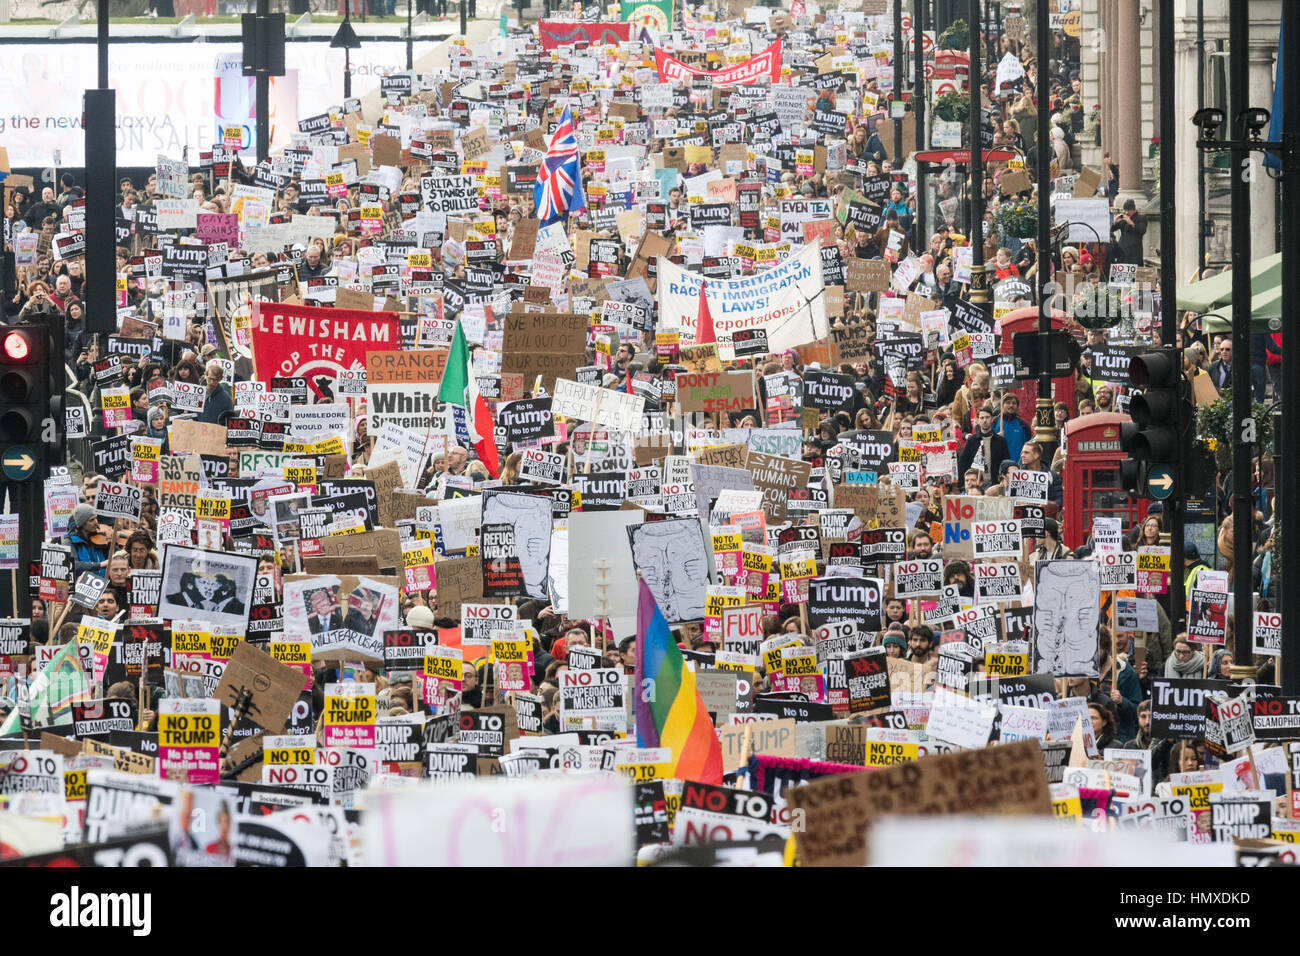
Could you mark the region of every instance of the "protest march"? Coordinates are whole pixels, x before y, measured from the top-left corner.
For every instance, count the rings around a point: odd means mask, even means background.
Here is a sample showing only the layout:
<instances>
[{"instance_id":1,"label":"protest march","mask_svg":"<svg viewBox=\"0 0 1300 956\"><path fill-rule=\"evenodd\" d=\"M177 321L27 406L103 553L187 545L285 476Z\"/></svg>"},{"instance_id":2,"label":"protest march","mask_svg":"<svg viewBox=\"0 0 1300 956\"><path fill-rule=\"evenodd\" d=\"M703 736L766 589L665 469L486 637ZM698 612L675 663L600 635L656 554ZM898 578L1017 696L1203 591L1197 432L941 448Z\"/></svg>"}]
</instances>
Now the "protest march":
<instances>
[{"instance_id":1,"label":"protest march","mask_svg":"<svg viewBox=\"0 0 1300 956\"><path fill-rule=\"evenodd\" d=\"M68 378L65 455L37 480L40 528L15 511L0 517L14 615L0 624L0 864L22 866L654 866L1241 865L1293 864L1300 831L1300 698L1282 693L1271 453L1258 450L1254 554L1232 554L1223 465L1208 486L1209 514L1174 553L1159 501L1128 496L1117 480L1129 358L1161 339L1156 272L1110 234L1141 214L1112 206L1112 170L1077 165L1078 39L1054 11L1052 51L1036 51L1029 5L1000 4L999 20L922 31L884 0L779 6L646 0L503 21L446 43L442 66L384 76L377 92L295 120L290 145L260 163L219 139L198 154L161 154L146 181L119 182L115 333L87 332L80 187L4 184L18 294L4 304L12 328L58 326ZM1052 424L1034 420L1037 374L1024 369L1012 332L1037 318L1035 271L1043 261L1067 291L1058 321L1074 357L1053 381ZM1055 213L1101 223L1097 242L1072 231L1043 258L1012 224L1016 205L1049 201L1030 177L1040 147L1052 150ZM949 111L983 101L983 248L972 242L967 118ZM1178 341L1190 366L1224 361L1221 343L1188 315ZM1103 292L1126 305L1109 327L1076 321ZM1256 575L1259 609L1236 609L1234 574ZM1051 102L1052 129L1030 128L1039 98ZM1240 614L1253 613L1252 642L1238 641Z\"/></svg>"}]
</instances>

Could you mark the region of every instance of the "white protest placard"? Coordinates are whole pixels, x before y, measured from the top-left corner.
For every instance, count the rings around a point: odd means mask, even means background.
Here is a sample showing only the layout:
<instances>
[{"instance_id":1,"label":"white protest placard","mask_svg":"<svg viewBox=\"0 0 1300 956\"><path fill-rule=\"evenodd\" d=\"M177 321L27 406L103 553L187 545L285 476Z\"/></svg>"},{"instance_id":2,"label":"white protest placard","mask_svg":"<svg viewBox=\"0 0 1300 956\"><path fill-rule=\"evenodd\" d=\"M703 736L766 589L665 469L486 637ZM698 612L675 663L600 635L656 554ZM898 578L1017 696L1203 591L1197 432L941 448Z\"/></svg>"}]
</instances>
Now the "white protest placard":
<instances>
[{"instance_id":1,"label":"white protest placard","mask_svg":"<svg viewBox=\"0 0 1300 956\"><path fill-rule=\"evenodd\" d=\"M1048 732L1049 718L1048 712L1040 708L1011 705L1004 705L1000 707L1002 716L999 735L999 742L1004 744L1027 739L1045 740Z\"/></svg>"},{"instance_id":2,"label":"white protest placard","mask_svg":"<svg viewBox=\"0 0 1300 956\"><path fill-rule=\"evenodd\" d=\"M1008 471L1008 484L1007 497L1030 501L1047 501L1050 481L1050 476L1048 472L1013 468Z\"/></svg>"},{"instance_id":3,"label":"white protest placard","mask_svg":"<svg viewBox=\"0 0 1300 956\"><path fill-rule=\"evenodd\" d=\"M1217 730L1217 739L1226 753L1233 754L1252 746L1256 741L1252 716L1253 706L1253 692L1249 692L1230 698L1225 695L1215 694L1207 695L1206 741L1208 746Z\"/></svg>"},{"instance_id":4,"label":"white protest placard","mask_svg":"<svg viewBox=\"0 0 1300 956\"><path fill-rule=\"evenodd\" d=\"M1156 600L1147 598L1123 597L1117 595L1115 599L1116 625L1117 630L1129 630L1156 633L1159 629L1159 620Z\"/></svg>"},{"instance_id":5,"label":"white protest placard","mask_svg":"<svg viewBox=\"0 0 1300 956\"><path fill-rule=\"evenodd\" d=\"M640 425L644 411L645 397L582 384L570 380L557 378L551 406L552 414L586 421L627 432L635 431Z\"/></svg>"},{"instance_id":6,"label":"white protest placard","mask_svg":"<svg viewBox=\"0 0 1300 956\"><path fill-rule=\"evenodd\" d=\"M545 452L533 449L525 449L522 454L519 473L520 480L553 485L562 484L564 480L566 459L564 455Z\"/></svg>"},{"instance_id":7,"label":"white protest placard","mask_svg":"<svg viewBox=\"0 0 1300 956\"><path fill-rule=\"evenodd\" d=\"M501 604L471 603L462 603L461 614L462 646L490 646L494 632L513 630L518 626L518 614L515 605Z\"/></svg>"},{"instance_id":8,"label":"white protest placard","mask_svg":"<svg viewBox=\"0 0 1300 956\"><path fill-rule=\"evenodd\" d=\"M1053 207L1057 223L1069 223L1069 231L1066 237L1066 242L1096 242L1100 236L1104 239L1110 235L1111 223L1110 203L1108 199L1077 199L1060 197L1055 199Z\"/></svg>"},{"instance_id":9,"label":"white protest placard","mask_svg":"<svg viewBox=\"0 0 1300 956\"><path fill-rule=\"evenodd\" d=\"M1137 580L1137 552L1109 551L1098 553L1101 587L1103 591L1132 590L1136 588Z\"/></svg>"},{"instance_id":10,"label":"white protest placard","mask_svg":"<svg viewBox=\"0 0 1300 956\"><path fill-rule=\"evenodd\" d=\"M893 563L894 595L900 598L927 596L938 596L943 585L943 559L922 559Z\"/></svg>"},{"instance_id":11,"label":"white protest placard","mask_svg":"<svg viewBox=\"0 0 1300 956\"><path fill-rule=\"evenodd\" d=\"M350 421L350 412L348 406L342 403L328 404L321 403L313 405L293 405L290 410L291 420L291 433L294 439L302 442L313 443L332 436L338 436L346 440L349 433Z\"/></svg>"},{"instance_id":12,"label":"white protest placard","mask_svg":"<svg viewBox=\"0 0 1300 956\"><path fill-rule=\"evenodd\" d=\"M471 175L443 175L426 175L420 179L421 201L424 209L435 214L456 214L477 211L479 207L479 195L475 177Z\"/></svg>"},{"instance_id":13,"label":"white protest placard","mask_svg":"<svg viewBox=\"0 0 1300 956\"><path fill-rule=\"evenodd\" d=\"M1280 655L1282 630L1281 629L1281 613L1256 611L1254 615L1254 645L1253 652L1260 655L1276 657Z\"/></svg>"},{"instance_id":14,"label":"white protest placard","mask_svg":"<svg viewBox=\"0 0 1300 956\"><path fill-rule=\"evenodd\" d=\"M1004 563L982 563L974 565L976 592L976 600L981 603L1005 603L1022 600L1022 585L1019 565L1014 562Z\"/></svg>"},{"instance_id":15,"label":"white protest placard","mask_svg":"<svg viewBox=\"0 0 1300 956\"><path fill-rule=\"evenodd\" d=\"M378 791L367 795L366 823L361 830L366 865L384 867L490 865L524 867L569 866L624 866L635 855L632 786L626 777L564 774L515 780L487 779L455 782L395 791ZM500 816L488 811L492 807L502 808ZM388 834L401 834L401 839L390 839Z\"/></svg>"},{"instance_id":16,"label":"white protest placard","mask_svg":"<svg viewBox=\"0 0 1300 956\"><path fill-rule=\"evenodd\" d=\"M1017 520L1001 520L999 521L976 521L972 523L972 537L973 553L975 558L1007 557L1019 557L1022 551L1021 522Z\"/></svg>"},{"instance_id":17,"label":"white protest placard","mask_svg":"<svg viewBox=\"0 0 1300 956\"><path fill-rule=\"evenodd\" d=\"M981 749L987 744L998 709L998 704L974 700L943 687L936 687L926 730L929 736L965 749Z\"/></svg>"},{"instance_id":18,"label":"white protest placard","mask_svg":"<svg viewBox=\"0 0 1300 956\"><path fill-rule=\"evenodd\" d=\"M595 729L602 730L618 730L626 726L626 699L627 675L619 668L603 668L567 669L561 672L560 697L561 730Z\"/></svg>"},{"instance_id":19,"label":"white protest placard","mask_svg":"<svg viewBox=\"0 0 1300 956\"><path fill-rule=\"evenodd\" d=\"M95 499L95 509L97 514L106 518L124 517L136 521L140 520L143 496L143 489L122 483L101 481L97 487Z\"/></svg>"},{"instance_id":20,"label":"white protest placard","mask_svg":"<svg viewBox=\"0 0 1300 956\"><path fill-rule=\"evenodd\" d=\"M1121 519L1117 517L1096 515L1093 519L1093 536L1094 552L1099 554L1122 551L1122 540Z\"/></svg>"}]
</instances>

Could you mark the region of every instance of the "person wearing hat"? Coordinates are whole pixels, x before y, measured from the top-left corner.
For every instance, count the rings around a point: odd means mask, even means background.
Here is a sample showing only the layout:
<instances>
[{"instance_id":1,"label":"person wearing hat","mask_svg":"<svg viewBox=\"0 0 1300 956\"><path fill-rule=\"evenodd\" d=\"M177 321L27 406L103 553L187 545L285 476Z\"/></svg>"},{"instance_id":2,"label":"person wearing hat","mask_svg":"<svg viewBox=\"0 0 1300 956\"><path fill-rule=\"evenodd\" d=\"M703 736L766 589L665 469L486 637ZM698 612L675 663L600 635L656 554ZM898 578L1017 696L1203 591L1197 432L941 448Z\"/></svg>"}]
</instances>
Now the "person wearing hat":
<instances>
[{"instance_id":1,"label":"person wearing hat","mask_svg":"<svg viewBox=\"0 0 1300 956\"><path fill-rule=\"evenodd\" d=\"M415 605L406 612L406 622L408 627L429 630L434 629L434 613L425 605Z\"/></svg>"},{"instance_id":2,"label":"person wearing hat","mask_svg":"<svg viewBox=\"0 0 1300 956\"><path fill-rule=\"evenodd\" d=\"M1072 155L1069 147L1066 142L1066 131L1060 126L1054 125L1051 130L1051 145L1058 172L1068 172L1072 170Z\"/></svg>"},{"instance_id":3,"label":"person wearing hat","mask_svg":"<svg viewBox=\"0 0 1300 956\"><path fill-rule=\"evenodd\" d=\"M100 530L99 524L94 507L87 503L81 503L75 508L69 524L67 542L73 548L74 576L80 576L84 571L105 577L108 560L107 545L97 544L94 540Z\"/></svg>"},{"instance_id":4,"label":"person wearing hat","mask_svg":"<svg viewBox=\"0 0 1300 956\"><path fill-rule=\"evenodd\" d=\"M897 211L894 209L890 209L885 212L884 220L880 228L876 233L874 238L878 247L881 251L888 249L891 232L898 232L902 237L900 244L896 250L898 262L906 259L909 254L910 248L905 229L901 224Z\"/></svg>"},{"instance_id":5,"label":"person wearing hat","mask_svg":"<svg viewBox=\"0 0 1300 956\"><path fill-rule=\"evenodd\" d=\"M887 632L882 642L888 658L905 658L906 654L907 644L902 634L901 630L898 631L892 630Z\"/></svg>"},{"instance_id":6,"label":"person wearing hat","mask_svg":"<svg viewBox=\"0 0 1300 956\"><path fill-rule=\"evenodd\" d=\"M1190 594L1195 584L1200 571L1210 569L1201 559L1198 547L1194 541L1186 540L1184 544L1184 594Z\"/></svg>"},{"instance_id":7,"label":"person wearing hat","mask_svg":"<svg viewBox=\"0 0 1300 956\"><path fill-rule=\"evenodd\" d=\"M1143 261L1143 253L1142 244L1147 225L1145 218L1136 212L1136 203L1131 198L1124 201L1121 214L1115 217L1111 230L1115 240L1112 246L1112 262L1141 265Z\"/></svg>"},{"instance_id":8,"label":"person wearing hat","mask_svg":"<svg viewBox=\"0 0 1300 956\"><path fill-rule=\"evenodd\" d=\"M985 487L983 493L987 496L1003 496L1007 493L1009 481L1009 472L1011 468L1016 467L1016 462L1010 458L1001 463L998 469L998 477L997 481Z\"/></svg>"},{"instance_id":9,"label":"person wearing hat","mask_svg":"<svg viewBox=\"0 0 1300 956\"><path fill-rule=\"evenodd\" d=\"M1058 521L1051 518L1045 518L1043 535L1033 553L1034 560L1068 558L1073 556L1070 550L1064 546L1060 539L1060 530Z\"/></svg>"}]
</instances>

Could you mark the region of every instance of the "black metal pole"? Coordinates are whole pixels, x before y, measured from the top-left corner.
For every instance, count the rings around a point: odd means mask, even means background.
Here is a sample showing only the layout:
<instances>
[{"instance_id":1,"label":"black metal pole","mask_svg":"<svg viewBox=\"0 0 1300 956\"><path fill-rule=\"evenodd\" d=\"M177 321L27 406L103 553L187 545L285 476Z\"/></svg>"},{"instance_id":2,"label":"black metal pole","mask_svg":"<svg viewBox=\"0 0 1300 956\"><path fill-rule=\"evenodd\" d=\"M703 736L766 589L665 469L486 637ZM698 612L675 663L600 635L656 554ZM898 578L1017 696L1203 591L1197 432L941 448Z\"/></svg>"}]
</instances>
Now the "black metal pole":
<instances>
[{"instance_id":1,"label":"black metal pole","mask_svg":"<svg viewBox=\"0 0 1300 956\"><path fill-rule=\"evenodd\" d=\"M350 57L350 48L345 47L345 67L343 91L345 100L351 98L351 80Z\"/></svg>"},{"instance_id":2,"label":"black metal pole","mask_svg":"<svg viewBox=\"0 0 1300 956\"><path fill-rule=\"evenodd\" d=\"M1243 3L1230 4L1229 53L1232 119L1231 128L1234 142L1230 188L1232 244L1232 359L1231 378L1233 417L1239 430L1233 445L1232 493L1234 528L1233 581L1235 640L1232 650L1237 657L1253 651L1252 556L1252 445L1242 439L1254 438L1250 346L1251 278L1251 233L1248 165L1256 162L1246 144L1247 132L1242 117L1249 104L1249 4Z\"/></svg>"},{"instance_id":3,"label":"black metal pole","mask_svg":"<svg viewBox=\"0 0 1300 956\"><path fill-rule=\"evenodd\" d=\"M1159 4L1160 133L1161 141L1160 158L1161 254L1160 277L1161 299L1161 341L1164 348L1176 345L1177 329L1176 213L1175 150L1176 123L1174 100L1175 55L1173 38L1174 24L1173 2ZM1163 505L1164 525L1169 531L1173 569L1180 569L1184 547L1184 502L1189 492L1189 464L1183 456L1189 444L1183 439L1180 443L1180 467L1172 494ZM1185 604L1182 573L1172 573L1169 585L1169 606L1170 622L1176 621ZM1181 437L1194 427L1194 422L1180 418L1179 433ZM1185 410L1180 401L1180 417Z\"/></svg>"},{"instance_id":4,"label":"black metal pole","mask_svg":"<svg viewBox=\"0 0 1300 956\"><path fill-rule=\"evenodd\" d=\"M406 13L407 25L406 48L406 70L413 70L413 46L412 23L412 10L413 0L407 0L407 8Z\"/></svg>"},{"instance_id":5,"label":"black metal pole","mask_svg":"<svg viewBox=\"0 0 1300 956\"><path fill-rule=\"evenodd\" d=\"M902 26L902 0L893 0L894 26L893 49L893 89L890 97L890 101L900 101L902 95L903 51ZM892 160L894 168L901 168L903 163L902 150L902 117L894 117L894 146ZM894 113L891 106L890 113Z\"/></svg>"},{"instance_id":6,"label":"black metal pole","mask_svg":"<svg viewBox=\"0 0 1300 956\"><path fill-rule=\"evenodd\" d=\"M1040 55L1036 79L1038 138L1036 173L1038 192L1037 215L1037 267L1038 337L1040 370L1035 411L1035 439L1043 447L1042 460L1050 463L1057 440L1057 430L1055 426L1053 384L1050 369L1050 336L1053 297L1048 296L1048 274L1051 267L1050 248L1051 187L1050 168L1051 151L1044 148L1044 130L1048 129L1049 115L1044 59ZM1036 5L1036 44L1038 50L1046 50L1051 40L1050 23L1048 5L1040 0Z\"/></svg>"},{"instance_id":7,"label":"black metal pole","mask_svg":"<svg viewBox=\"0 0 1300 956\"><path fill-rule=\"evenodd\" d=\"M980 11L980 0L969 0L968 22L970 26L969 52L970 62L969 84L970 88L970 198L971 212L970 239L972 250L970 301L982 315L988 303L988 292L985 271L983 224L984 205L983 188L983 161L981 100Z\"/></svg>"},{"instance_id":8,"label":"black metal pole","mask_svg":"<svg viewBox=\"0 0 1300 956\"><path fill-rule=\"evenodd\" d=\"M927 0L914 0L914 51L915 67L912 100L915 128L915 143L918 150L926 149L929 145L925 130L925 117L927 90L924 71L923 36L925 28L925 16ZM932 227L927 214L925 172L928 164L917 162L916 224L916 244L923 249L928 248L929 238Z\"/></svg>"},{"instance_id":9,"label":"black metal pole","mask_svg":"<svg viewBox=\"0 0 1300 956\"><path fill-rule=\"evenodd\" d=\"M108 54L109 32L109 16L107 0L98 0L97 7L97 46L98 68L98 88L103 89L109 88L109 69Z\"/></svg>"},{"instance_id":10,"label":"black metal pole","mask_svg":"<svg viewBox=\"0 0 1300 956\"><path fill-rule=\"evenodd\" d=\"M460 34L467 37L468 29L468 0L460 0Z\"/></svg>"},{"instance_id":11,"label":"black metal pole","mask_svg":"<svg viewBox=\"0 0 1300 956\"><path fill-rule=\"evenodd\" d=\"M1203 152L1197 149L1197 160L1198 219L1197 223L1198 237L1196 269L1196 278L1200 277L1200 270L1205 269L1207 240L1206 229L1206 189L1205 158ZM1204 0L1197 0L1196 18L1197 28L1197 111L1205 107L1205 46L1204 23Z\"/></svg>"},{"instance_id":12,"label":"black metal pole","mask_svg":"<svg viewBox=\"0 0 1300 956\"><path fill-rule=\"evenodd\" d=\"M257 137L255 142L258 163L266 161L269 155L269 89L270 77L264 72L259 72L255 79ZM256 11L259 16L269 16L269 0L257 0Z\"/></svg>"},{"instance_id":13,"label":"black metal pole","mask_svg":"<svg viewBox=\"0 0 1300 956\"><path fill-rule=\"evenodd\" d=\"M1284 208L1282 219L1282 246L1285 261L1294 264L1300 252L1300 218L1295 213L1300 200L1300 72L1291 58L1300 52L1300 14L1291 6L1282 12L1283 50L1288 63L1277 65L1283 84L1283 174ZM1300 333L1288 333L1282 332L1282 405L1285 427L1274 439L1280 443L1282 460L1288 468L1300 461L1300 430L1288 416L1292 413L1300 414ZM1283 636L1280 666L1283 694L1300 695L1300 586L1289 587L1280 587ZM1281 467L1276 470L1283 546L1300 541L1300 498L1282 477ZM1282 278L1283 315L1293 315L1300 306L1300 269L1284 268ZM1281 576L1276 562L1272 572L1276 580ZM1281 572L1285 573L1285 558Z\"/></svg>"}]
</instances>

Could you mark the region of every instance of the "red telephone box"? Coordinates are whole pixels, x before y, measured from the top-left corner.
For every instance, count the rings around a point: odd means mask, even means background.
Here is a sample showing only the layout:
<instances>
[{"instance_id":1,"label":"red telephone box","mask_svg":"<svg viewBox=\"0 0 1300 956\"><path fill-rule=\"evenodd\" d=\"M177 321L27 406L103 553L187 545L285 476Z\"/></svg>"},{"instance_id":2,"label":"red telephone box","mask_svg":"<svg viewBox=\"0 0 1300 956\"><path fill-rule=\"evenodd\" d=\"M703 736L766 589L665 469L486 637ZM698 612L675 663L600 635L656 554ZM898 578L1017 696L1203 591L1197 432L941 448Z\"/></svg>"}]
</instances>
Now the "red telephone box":
<instances>
[{"instance_id":1,"label":"red telephone box","mask_svg":"<svg viewBox=\"0 0 1300 956\"><path fill-rule=\"evenodd\" d=\"M1002 335L999 345L1000 354L1013 355L1013 336L1020 333L1037 332L1038 308L1030 306L1016 309L1003 316L1000 326ZM1020 399L1021 414L1032 424L1038 392L1038 380L1034 378L1023 381L1007 390L1017 394ZM1065 402L1072 418L1076 413L1076 404L1073 376L1052 379L1054 402ZM1067 313L1054 310L1051 317L1052 329L1060 329L1066 327Z\"/></svg>"},{"instance_id":2,"label":"red telephone box","mask_svg":"<svg viewBox=\"0 0 1300 956\"><path fill-rule=\"evenodd\" d=\"M1071 550L1083 546L1090 532L1095 515L1120 517L1125 531L1146 514L1149 501L1130 496L1120 483L1120 462L1129 457L1120 447L1120 425L1131 420L1126 413L1093 413L1067 421L1063 429L1066 457L1063 479L1064 493L1064 542Z\"/></svg>"}]
</instances>

